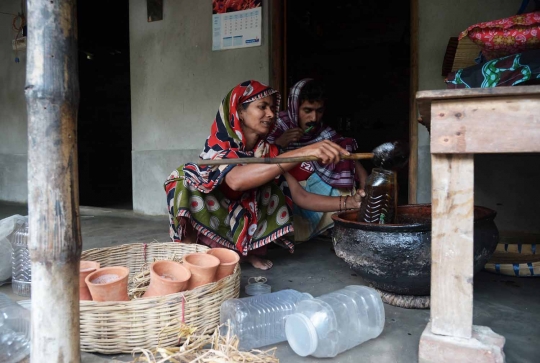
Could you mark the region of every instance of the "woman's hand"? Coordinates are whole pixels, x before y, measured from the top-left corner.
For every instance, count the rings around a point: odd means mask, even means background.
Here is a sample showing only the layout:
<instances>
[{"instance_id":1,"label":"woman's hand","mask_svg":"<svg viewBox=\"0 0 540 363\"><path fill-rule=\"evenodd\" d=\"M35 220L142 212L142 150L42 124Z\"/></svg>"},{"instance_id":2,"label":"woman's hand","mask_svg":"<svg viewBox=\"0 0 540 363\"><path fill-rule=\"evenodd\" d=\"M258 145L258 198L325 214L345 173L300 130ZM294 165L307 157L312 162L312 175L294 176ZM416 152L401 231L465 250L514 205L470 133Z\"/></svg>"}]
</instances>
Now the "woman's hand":
<instances>
[{"instance_id":1,"label":"woman's hand","mask_svg":"<svg viewBox=\"0 0 540 363\"><path fill-rule=\"evenodd\" d=\"M358 189L354 195L350 197L347 198L345 204L345 209L359 209L361 205L362 199L366 195L364 190L362 189Z\"/></svg>"},{"instance_id":2,"label":"woman's hand","mask_svg":"<svg viewBox=\"0 0 540 363\"><path fill-rule=\"evenodd\" d=\"M350 155L350 152L349 152L335 143L327 140L325 140L301 148L296 150L303 156L314 156L318 158L323 165L340 162L341 158L341 155Z\"/></svg>"},{"instance_id":3,"label":"woman's hand","mask_svg":"<svg viewBox=\"0 0 540 363\"><path fill-rule=\"evenodd\" d=\"M335 212L350 209L359 209L361 204L361 200L365 193L363 190L357 190L356 194L352 196L344 196L340 197L336 196L327 196L311 193L306 191L291 174L285 173L284 175L288 183L294 203L301 208L313 211L322 212Z\"/></svg>"},{"instance_id":4,"label":"woman's hand","mask_svg":"<svg viewBox=\"0 0 540 363\"><path fill-rule=\"evenodd\" d=\"M303 130L300 128L293 128L285 131L281 136L276 139L275 144L279 145L280 147L285 148L292 142L296 142L301 138L303 134Z\"/></svg>"}]
</instances>

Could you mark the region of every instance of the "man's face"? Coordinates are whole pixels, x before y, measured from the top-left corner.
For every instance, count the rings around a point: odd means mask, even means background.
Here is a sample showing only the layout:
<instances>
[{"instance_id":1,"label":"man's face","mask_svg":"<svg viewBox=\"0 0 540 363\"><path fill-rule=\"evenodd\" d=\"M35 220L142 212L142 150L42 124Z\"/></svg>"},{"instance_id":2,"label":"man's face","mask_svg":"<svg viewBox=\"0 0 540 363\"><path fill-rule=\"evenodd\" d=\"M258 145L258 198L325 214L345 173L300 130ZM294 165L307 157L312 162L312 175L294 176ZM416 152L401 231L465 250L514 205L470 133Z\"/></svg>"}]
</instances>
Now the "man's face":
<instances>
[{"instance_id":1,"label":"man's face","mask_svg":"<svg viewBox=\"0 0 540 363\"><path fill-rule=\"evenodd\" d=\"M299 120L298 125L301 129L305 130L309 128L310 126L320 124L324 113L324 101L314 101L316 102L303 101L300 106L299 113Z\"/></svg>"}]
</instances>

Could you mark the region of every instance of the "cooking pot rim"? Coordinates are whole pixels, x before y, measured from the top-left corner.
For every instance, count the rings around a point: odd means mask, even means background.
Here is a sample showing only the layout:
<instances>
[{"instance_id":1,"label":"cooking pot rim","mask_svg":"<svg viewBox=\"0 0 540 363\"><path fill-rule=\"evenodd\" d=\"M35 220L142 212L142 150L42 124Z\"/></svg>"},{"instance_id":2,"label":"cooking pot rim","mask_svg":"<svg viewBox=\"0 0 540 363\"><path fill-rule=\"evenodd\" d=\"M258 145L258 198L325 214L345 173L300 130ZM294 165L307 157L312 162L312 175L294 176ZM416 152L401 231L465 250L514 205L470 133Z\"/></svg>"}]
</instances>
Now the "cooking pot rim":
<instances>
[{"instance_id":1,"label":"cooking pot rim","mask_svg":"<svg viewBox=\"0 0 540 363\"><path fill-rule=\"evenodd\" d=\"M427 223L394 224L373 224L362 222L357 222L355 217L351 219L349 218L344 218L346 215L357 214L357 211L347 211L343 212L336 212L331 216L336 226L343 226L347 228L358 229L369 231L392 232L406 232L431 231L431 220ZM475 205L475 211L480 214L475 218L474 223L477 223L486 220L493 220L496 216L497 212L489 208ZM410 204L398 206L398 214L400 209L407 209L412 207L417 208L427 207L431 209L431 203L425 203L423 204Z\"/></svg>"}]
</instances>

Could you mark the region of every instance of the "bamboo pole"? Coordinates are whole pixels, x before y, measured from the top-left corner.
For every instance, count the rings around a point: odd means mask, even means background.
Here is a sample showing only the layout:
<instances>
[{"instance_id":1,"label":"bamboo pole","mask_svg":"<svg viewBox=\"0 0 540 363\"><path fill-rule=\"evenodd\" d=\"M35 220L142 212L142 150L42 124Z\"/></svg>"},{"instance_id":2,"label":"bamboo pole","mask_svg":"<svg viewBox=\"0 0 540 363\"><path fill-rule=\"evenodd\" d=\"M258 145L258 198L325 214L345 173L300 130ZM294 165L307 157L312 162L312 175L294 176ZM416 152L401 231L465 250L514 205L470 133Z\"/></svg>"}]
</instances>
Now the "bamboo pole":
<instances>
[{"instance_id":1,"label":"bamboo pole","mask_svg":"<svg viewBox=\"0 0 540 363\"><path fill-rule=\"evenodd\" d=\"M28 0L28 35L27 78L25 90L27 99L29 156L28 171L29 244L32 272L32 324L31 362L80 363L78 272L81 249L81 240L79 219L77 139L76 123L79 99L77 48L76 0Z\"/></svg>"},{"instance_id":2,"label":"bamboo pole","mask_svg":"<svg viewBox=\"0 0 540 363\"><path fill-rule=\"evenodd\" d=\"M201 165L213 166L218 165L241 164L271 164L292 163L296 163L308 161L316 161L321 160L314 156L298 156L300 157L268 158L240 158L224 159L204 160L200 160L198 164ZM342 155L341 159L351 160L372 159L374 155L373 153L357 153L353 154L347 155Z\"/></svg>"}]
</instances>

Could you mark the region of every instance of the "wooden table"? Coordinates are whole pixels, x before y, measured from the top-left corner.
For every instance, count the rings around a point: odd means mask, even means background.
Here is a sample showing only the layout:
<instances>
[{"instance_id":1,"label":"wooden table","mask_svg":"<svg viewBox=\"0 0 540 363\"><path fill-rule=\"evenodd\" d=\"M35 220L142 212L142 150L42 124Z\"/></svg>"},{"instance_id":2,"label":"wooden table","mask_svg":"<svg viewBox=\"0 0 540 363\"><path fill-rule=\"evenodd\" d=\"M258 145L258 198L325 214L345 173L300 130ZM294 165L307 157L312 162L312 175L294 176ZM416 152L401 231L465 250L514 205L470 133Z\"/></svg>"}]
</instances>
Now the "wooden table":
<instances>
[{"instance_id":1,"label":"wooden table","mask_svg":"<svg viewBox=\"0 0 540 363\"><path fill-rule=\"evenodd\" d=\"M420 122L430 129L432 172L432 264L431 287L431 319L420 340L419 362L504 362L503 346L504 338L485 327L473 326L473 221L474 199L474 153L521 153L540 152L540 86L518 86L511 87L426 91L418 92L416 96L420 115Z\"/></svg>"}]
</instances>

